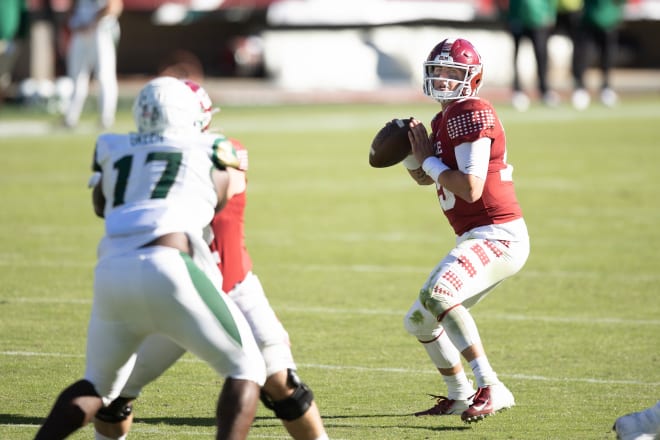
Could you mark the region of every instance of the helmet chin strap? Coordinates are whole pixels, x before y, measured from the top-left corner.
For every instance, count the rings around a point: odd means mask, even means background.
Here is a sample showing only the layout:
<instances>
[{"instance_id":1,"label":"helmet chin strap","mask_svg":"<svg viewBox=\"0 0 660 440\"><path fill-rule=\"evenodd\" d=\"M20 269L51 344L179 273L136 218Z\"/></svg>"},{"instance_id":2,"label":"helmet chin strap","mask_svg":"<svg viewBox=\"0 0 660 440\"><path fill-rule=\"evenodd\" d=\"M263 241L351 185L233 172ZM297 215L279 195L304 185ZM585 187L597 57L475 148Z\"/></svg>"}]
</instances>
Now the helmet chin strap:
<instances>
[{"instance_id":1,"label":"helmet chin strap","mask_svg":"<svg viewBox=\"0 0 660 440\"><path fill-rule=\"evenodd\" d=\"M441 103L444 107L452 102L466 97L471 96L471 89L468 84L462 83L457 86L458 91L454 90L445 92L438 91L431 88L431 92L430 94L437 102ZM440 93L447 93L443 96L440 96Z\"/></svg>"}]
</instances>

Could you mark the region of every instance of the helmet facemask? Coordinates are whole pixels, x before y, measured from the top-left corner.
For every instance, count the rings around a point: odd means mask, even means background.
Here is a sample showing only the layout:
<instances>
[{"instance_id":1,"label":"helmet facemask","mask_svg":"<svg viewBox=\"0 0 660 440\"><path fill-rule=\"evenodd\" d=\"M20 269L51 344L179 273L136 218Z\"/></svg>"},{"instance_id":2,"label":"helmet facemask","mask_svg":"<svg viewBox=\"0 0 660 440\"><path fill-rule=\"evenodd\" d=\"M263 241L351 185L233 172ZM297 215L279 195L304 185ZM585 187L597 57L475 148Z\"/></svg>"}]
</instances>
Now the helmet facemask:
<instances>
[{"instance_id":1,"label":"helmet facemask","mask_svg":"<svg viewBox=\"0 0 660 440\"><path fill-rule=\"evenodd\" d=\"M481 73L481 66L469 65L459 63L442 61L428 61L424 63L424 93L428 96L443 104L466 97L476 95L480 86L480 81L475 89L472 87L473 81L477 75ZM452 69L451 73L458 73L455 75L450 75L448 69ZM437 72L438 67L441 71Z\"/></svg>"},{"instance_id":2,"label":"helmet facemask","mask_svg":"<svg viewBox=\"0 0 660 440\"><path fill-rule=\"evenodd\" d=\"M434 47L424 63L423 68L424 79L423 88L425 94L444 105L458 99L476 95L481 85L482 73L482 64L480 56L472 44L464 39L445 39Z\"/></svg>"},{"instance_id":3,"label":"helmet facemask","mask_svg":"<svg viewBox=\"0 0 660 440\"><path fill-rule=\"evenodd\" d=\"M197 83L189 79L184 79L183 82L195 93L199 100L202 113L199 122L200 131L204 132L208 131L214 114L221 110L217 107L213 107L211 99L209 95L203 87Z\"/></svg>"}]
</instances>

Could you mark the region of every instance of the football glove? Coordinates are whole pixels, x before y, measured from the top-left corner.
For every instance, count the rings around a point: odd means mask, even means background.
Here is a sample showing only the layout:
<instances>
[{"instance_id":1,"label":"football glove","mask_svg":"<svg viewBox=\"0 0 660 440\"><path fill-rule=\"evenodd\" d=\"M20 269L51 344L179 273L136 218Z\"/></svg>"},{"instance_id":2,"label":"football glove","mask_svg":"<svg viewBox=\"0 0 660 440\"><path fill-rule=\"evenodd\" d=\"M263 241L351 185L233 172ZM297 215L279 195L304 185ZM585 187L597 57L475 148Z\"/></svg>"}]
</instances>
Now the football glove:
<instances>
[{"instance_id":1,"label":"football glove","mask_svg":"<svg viewBox=\"0 0 660 440\"><path fill-rule=\"evenodd\" d=\"M216 140L213 145L213 151L212 160L215 166L220 169L223 170L229 167L239 169L240 163L236 150L230 140L224 137L221 137Z\"/></svg>"}]
</instances>

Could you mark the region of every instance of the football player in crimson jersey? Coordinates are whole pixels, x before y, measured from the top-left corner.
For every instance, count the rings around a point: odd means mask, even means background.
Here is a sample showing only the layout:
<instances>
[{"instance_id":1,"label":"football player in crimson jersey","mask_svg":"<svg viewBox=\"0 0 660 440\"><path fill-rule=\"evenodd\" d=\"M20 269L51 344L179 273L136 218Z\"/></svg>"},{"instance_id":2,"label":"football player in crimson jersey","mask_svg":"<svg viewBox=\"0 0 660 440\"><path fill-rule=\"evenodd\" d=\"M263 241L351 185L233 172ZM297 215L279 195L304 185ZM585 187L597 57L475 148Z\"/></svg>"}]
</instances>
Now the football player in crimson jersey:
<instances>
[{"instance_id":1,"label":"football player in crimson jersey","mask_svg":"<svg viewBox=\"0 0 660 440\"><path fill-rule=\"evenodd\" d=\"M232 139L241 166L230 171L230 191L233 195L222 210L214 218L211 224L214 238L210 245L223 277L223 289L242 311L250 325L266 362L267 378L261 395L263 403L279 417L292 438L299 440L323 440L327 438L319 411L310 388L299 380L296 374L296 366L291 352L288 334L271 307L258 278L252 271L252 262L246 247L244 237L244 214L246 203L248 152L237 140Z\"/></svg>"},{"instance_id":2,"label":"football player in crimson jersey","mask_svg":"<svg viewBox=\"0 0 660 440\"><path fill-rule=\"evenodd\" d=\"M485 353L476 324L469 310L503 280L517 273L524 266L529 254L529 237L512 181L512 167L507 162L506 138L500 120L490 103L476 96L482 82L482 64L480 56L471 43L464 39L446 39L434 47L424 64L424 93L441 104L442 110L432 119L430 135L423 123L413 118L409 135L413 152L402 162L419 185L435 184L439 206L456 234L456 245L433 269L420 291L418 298L405 316L404 324L407 331L418 339L441 374L448 388L447 396L436 396L436 406L414 415L460 415L464 422L475 422L515 404L513 395L498 378ZM476 392L463 370L461 356L469 363L476 379Z\"/></svg>"},{"instance_id":3,"label":"football player in crimson jersey","mask_svg":"<svg viewBox=\"0 0 660 440\"><path fill-rule=\"evenodd\" d=\"M222 289L240 309L248 322L265 362L267 379L261 390L261 401L279 417L293 440L328 440L312 390L298 378L290 346L289 337L270 305L260 281L252 271L252 261L245 245L244 232L244 214L246 203L248 156L247 150L237 140L218 135L231 143L238 160L238 167L226 167L229 174L228 192L230 196L223 208L211 221L211 237L210 247L222 277ZM132 402L145 386L157 377L154 373L163 369L152 366L170 366L185 352L165 338L151 337L140 349L134 370L119 398L110 407L99 412L95 421L96 440L121 439L128 433L133 419ZM199 126L201 132L208 132L213 114L219 110L213 106L207 92L197 83L187 79L182 81L197 95L203 114Z\"/></svg>"}]
</instances>

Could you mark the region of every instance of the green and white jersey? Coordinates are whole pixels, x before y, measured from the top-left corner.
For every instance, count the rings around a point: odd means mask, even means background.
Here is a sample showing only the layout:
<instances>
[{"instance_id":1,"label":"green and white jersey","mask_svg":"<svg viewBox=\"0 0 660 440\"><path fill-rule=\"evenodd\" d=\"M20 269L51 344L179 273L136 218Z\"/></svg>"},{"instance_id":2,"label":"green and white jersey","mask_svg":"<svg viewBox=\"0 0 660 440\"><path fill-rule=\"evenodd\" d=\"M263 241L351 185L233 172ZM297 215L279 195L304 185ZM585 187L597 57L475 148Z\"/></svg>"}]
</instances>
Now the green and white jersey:
<instances>
[{"instance_id":1,"label":"green and white jersey","mask_svg":"<svg viewBox=\"0 0 660 440\"><path fill-rule=\"evenodd\" d=\"M166 137L161 135L132 133L128 134L104 134L98 137L94 154L93 171L102 173L102 191L105 198L105 236L99 248L99 257L139 247L158 237L171 232L184 232L197 237L202 237L202 231L210 222L213 217L218 199L211 176L212 168L224 169L222 162L217 159L218 146L228 142L224 136L213 134L196 134L183 137Z\"/></svg>"}]
</instances>

